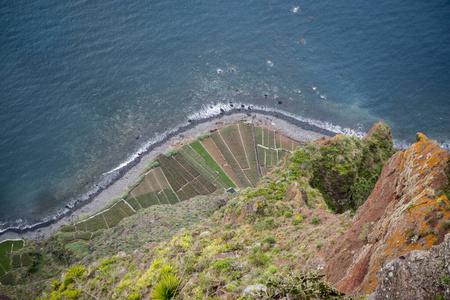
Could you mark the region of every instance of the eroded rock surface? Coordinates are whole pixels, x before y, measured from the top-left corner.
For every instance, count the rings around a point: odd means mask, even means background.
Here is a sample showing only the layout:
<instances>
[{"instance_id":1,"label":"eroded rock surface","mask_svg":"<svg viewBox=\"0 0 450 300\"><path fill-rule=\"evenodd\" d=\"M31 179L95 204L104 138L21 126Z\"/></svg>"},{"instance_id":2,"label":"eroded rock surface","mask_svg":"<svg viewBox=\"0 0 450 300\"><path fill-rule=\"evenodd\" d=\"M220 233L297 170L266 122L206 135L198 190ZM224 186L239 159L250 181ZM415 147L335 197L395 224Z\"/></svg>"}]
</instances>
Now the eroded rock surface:
<instances>
[{"instance_id":1,"label":"eroded rock surface","mask_svg":"<svg viewBox=\"0 0 450 300\"><path fill-rule=\"evenodd\" d=\"M300 185L299 183L295 181L287 188L285 198L284 196L284 201L287 202L293 201L298 207L301 207L305 205L305 200L304 200L300 189Z\"/></svg>"},{"instance_id":2,"label":"eroded rock surface","mask_svg":"<svg viewBox=\"0 0 450 300\"><path fill-rule=\"evenodd\" d=\"M447 196L449 189L449 153L437 146L424 135L419 133L417 137L417 142L406 150L397 152L386 164L383 169L379 180L367 201L358 209L349 229L341 239L328 251L326 255L329 262L326 274L329 280L343 292L366 294L371 293L378 285L376 274L386 262L408 254L414 250L428 250L434 245L438 245L444 241L444 236L449 232L450 204Z\"/></svg>"},{"instance_id":3,"label":"eroded rock surface","mask_svg":"<svg viewBox=\"0 0 450 300\"><path fill-rule=\"evenodd\" d=\"M368 298L372 300L391 299L440 299L450 299L450 233L445 236L444 242L437 246L433 246L430 251L424 251L416 250L398 258L388 262L378 271L376 275L379 285L375 292Z\"/></svg>"}]
</instances>

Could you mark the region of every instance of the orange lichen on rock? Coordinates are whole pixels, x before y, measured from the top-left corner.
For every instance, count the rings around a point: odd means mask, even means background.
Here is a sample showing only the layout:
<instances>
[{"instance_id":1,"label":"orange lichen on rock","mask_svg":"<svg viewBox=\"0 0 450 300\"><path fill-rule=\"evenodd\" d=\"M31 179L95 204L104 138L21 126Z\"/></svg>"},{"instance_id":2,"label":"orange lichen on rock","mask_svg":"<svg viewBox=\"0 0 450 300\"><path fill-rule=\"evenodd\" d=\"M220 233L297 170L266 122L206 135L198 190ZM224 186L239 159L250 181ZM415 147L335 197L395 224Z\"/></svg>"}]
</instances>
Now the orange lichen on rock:
<instances>
[{"instance_id":1,"label":"orange lichen on rock","mask_svg":"<svg viewBox=\"0 0 450 300\"><path fill-rule=\"evenodd\" d=\"M413 250L429 250L433 244L440 244L448 230L448 226L443 226L444 221L450 219L450 202L446 195L441 194L443 189L447 190L449 183L449 153L436 145L423 134L417 133L417 142L407 149L396 153L386 164L376 185L369 198L357 211L350 227L341 240L325 254L329 262L327 270L327 278L343 292L348 293L370 293L377 287L376 273L386 261L396 258ZM368 231L363 235L362 230ZM351 251L343 251L344 248Z\"/></svg>"}]
</instances>

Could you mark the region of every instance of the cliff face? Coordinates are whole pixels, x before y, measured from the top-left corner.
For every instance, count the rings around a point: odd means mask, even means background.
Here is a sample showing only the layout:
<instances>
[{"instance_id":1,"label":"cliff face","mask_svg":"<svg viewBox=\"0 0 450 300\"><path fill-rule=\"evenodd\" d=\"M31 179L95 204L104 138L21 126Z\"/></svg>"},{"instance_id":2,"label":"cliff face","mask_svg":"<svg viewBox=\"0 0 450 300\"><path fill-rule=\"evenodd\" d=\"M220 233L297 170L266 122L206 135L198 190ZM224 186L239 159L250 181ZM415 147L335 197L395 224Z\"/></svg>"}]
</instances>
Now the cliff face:
<instances>
[{"instance_id":1,"label":"cliff face","mask_svg":"<svg viewBox=\"0 0 450 300\"><path fill-rule=\"evenodd\" d=\"M376 274L381 268L385 262L406 254L413 250L429 250L433 244L441 244L449 230L450 204L448 199L449 183L449 153L432 143L425 135L418 133L417 142L406 150L397 152L386 164L383 169L379 180L367 201L358 209L349 229L334 247L327 252L327 257L331 260L326 272L328 279L342 291L348 293L358 292L366 294L372 292L378 285Z\"/></svg>"}]
</instances>

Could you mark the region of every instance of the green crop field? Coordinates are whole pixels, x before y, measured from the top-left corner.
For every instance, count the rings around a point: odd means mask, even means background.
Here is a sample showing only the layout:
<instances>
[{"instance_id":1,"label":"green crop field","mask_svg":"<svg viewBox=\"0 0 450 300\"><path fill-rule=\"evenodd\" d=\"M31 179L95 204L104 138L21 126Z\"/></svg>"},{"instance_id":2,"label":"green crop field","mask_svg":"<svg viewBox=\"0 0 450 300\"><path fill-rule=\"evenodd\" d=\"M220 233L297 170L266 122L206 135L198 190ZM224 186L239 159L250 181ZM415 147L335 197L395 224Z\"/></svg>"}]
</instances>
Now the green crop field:
<instances>
[{"instance_id":1,"label":"green crop field","mask_svg":"<svg viewBox=\"0 0 450 300\"><path fill-rule=\"evenodd\" d=\"M220 150L223 156L244 187L251 186L252 186L243 172L240 166L232 154L228 149L225 143L219 133L216 131L217 132L213 132L211 136L218 149Z\"/></svg>"},{"instance_id":2,"label":"green crop field","mask_svg":"<svg viewBox=\"0 0 450 300\"><path fill-rule=\"evenodd\" d=\"M195 168L191 166L187 160L185 160L181 154L175 154L169 158L162 156L157 157L162 169L168 181L174 190L180 200L186 200L196 196L209 194L217 188L214 185L203 177ZM201 181L196 179L201 177Z\"/></svg>"},{"instance_id":3,"label":"green crop field","mask_svg":"<svg viewBox=\"0 0 450 300\"><path fill-rule=\"evenodd\" d=\"M131 207L126 203L124 201L120 201L117 205L128 215L131 215L135 213Z\"/></svg>"},{"instance_id":4,"label":"green crop field","mask_svg":"<svg viewBox=\"0 0 450 300\"><path fill-rule=\"evenodd\" d=\"M260 177L258 172L256 160L257 159L255 151L255 145L251 126L241 122L238 126L242 139L243 144L246 152L250 168L244 171L252 184L255 187Z\"/></svg>"},{"instance_id":5,"label":"green crop field","mask_svg":"<svg viewBox=\"0 0 450 300\"><path fill-rule=\"evenodd\" d=\"M275 148L275 139L274 132L271 130L267 130L268 135L267 138L268 141L267 142L268 146L267 147L271 148Z\"/></svg>"},{"instance_id":6,"label":"green crop field","mask_svg":"<svg viewBox=\"0 0 450 300\"><path fill-rule=\"evenodd\" d=\"M89 240L90 240L92 233L90 232L80 232L75 234L74 235L74 239Z\"/></svg>"},{"instance_id":7,"label":"green crop field","mask_svg":"<svg viewBox=\"0 0 450 300\"><path fill-rule=\"evenodd\" d=\"M219 165L212 157L199 141L198 140L189 144L192 148L200 157L204 159L207 164L214 170L215 170L226 184L231 187L236 187L236 186L231 179L230 179Z\"/></svg>"},{"instance_id":8,"label":"green crop field","mask_svg":"<svg viewBox=\"0 0 450 300\"><path fill-rule=\"evenodd\" d=\"M102 214L99 214L85 221L76 224L77 231L85 231L92 232L108 228L106 224Z\"/></svg>"},{"instance_id":9,"label":"green crop field","mask_svg":"<svg viewBox=\"0 0 450 300\"><path fill-rule=\"evenodd\" d=\"M171 191L171 187L162 171L161 167L155 167L148 173L144 180L137 185L130 193L128 198L126 200L134 210L138 210L142 208L146 208L152 205L175 203L179 202L177 195ZM126 203L122 203L121 208L129 215L134 212ZM177 187L181 187L180 178L172 178L172 183ZM165 163L171 164L171 158L165 158L169 161ZM173 173L174 171L173 166L169 166ZM167 169L166 171L169 175L171 174ZM162 158L162 156L158 158Z\"/></svg>"},{"instance_id":10,"label":"green crop field","mask_svg":"<svg viewBox=\"0 0 450 300\"><path fill-rule=\"evenodd\" d=\"M227 146L238 162L241 168L242 169L246 169L250 168L246 154L243 146L238 127L238 125L234 124L221 129L219 132Z\"/></svg>"},{"instance_id":11,"label":"green crop field","mask_svg":"<svg viewBox=\"0 0 450 300\"><path fill-rule=\"evenodd\" d=\"M9 256L9 252L10 253L18 250L24 247L24 243L21 239L17 241L5 241L0 243L0 277L4 276L5 274L11 270L11 265L12 263ZM17 259L17 257L15 262L13 261L14 264L18 264Z\"/></svg>"},{"instance_id":12,"label":"green crop field","mask_svg":"<svg viewBox=\"0 0 450 300\"><path fill-rule=\"evenodd\" d=\"M160 155L159 157L158 155L158 160L165 175L170 184L175 191L179 190L181 187L187 183L186 179L184 179L182 175L179 174L179 172L173 164L172 160L162 155Z\"/></svg>"},{"instance_id":13,"label":"green crop field","mask_svg":"<svg viewBox=\"0 0 450 300\"><path fill-rule=\"evenodd\" d=\"M115 206L111 208L111 209L104 212L103 211L103 215L107 223L109 228L116 226L122 219L128 216L119 206L120 205L115 205Z\"/></svg>"},{"instance_id":14,"label":"green crop field","mask_svg":"<svg viewBox=\"0 0 450 300\"><path fill-rule=\"evenodd\" d=\"M278 162L277 155L277 150L267 149L258 146L258 152L259 162L261 166L263 166L268 167L273 166ZM282 151L278 151L279 152L278 156Z\"/></svg>"},{"instance_id":15,"label":"green crop field","mask_svg":"<svg viewBox=\"0 0 450 300\"><path fill-rule=\"evenodd\" d=\"M262 145L263 141L262 143L262 127L254 127L255 137L255 144L260 145Z\"/></svg>"},{"instance_id":16,"label":"green crop field","mask_svg":"<svg viewBox=\"0 0 450 300\"><path fill-rule=\"evenodd\" d=\"M163 192L161 191L159 192L157 192L156 195L157 196L160 203L163 204L170 204L167 198Z\"/></svg>"},{"instance_id":17,"label":"green crop field","mask_svg":"<svg viewBox=\"0 0 450 300\"><path fill-rule=\"evenodd\" d=\"M99 230L108 228L116 226L122 219L131 215L135 213L124 201L120 201L109 209L95 216L84 221L79 222L75 225L77 231L81 231L94 232ZM82 239L90 239L90 232L89 235L79 236L80 237L75 236L75 238Z\"/></svg>"},{"instance_id":18,"label":"green crop field","mask_svg":"<svg viewBox=\"0 0 450 300\"><path fill-rule=\"evenodd\" d=\"M186 161L191 165L202 175L210 182L217 185L220 188L225 189L229 187L214 169L212 169L200 155L193 149L188 145L186 145L179 149L179 154L181 154Z\"/></svg>"},{"instance_id":19,"label":"green crop field","mask_svg":"<svg viewBox=\"0 0 450 300\"><path fill-rule=\"evenodd\" d=\"M152 192L149 193L140 195L136 195L135 198L138 203L139 203L142 208L146 208L152 205L153 205L150 199L150 198L149 194L154 193ZM159 202L158 203L159 205Z\"/></svg>"},{"instance_id":20,"label":"green crop field","mask_svg":"<svg viewBox=\"0 0 450 300\"><path fill-rule=\"evenodd\" d=\"M279 142L275 143L275 135L274 131L264 127L256 127L254 128L255 132L255 142L257 145L261 145L270 148L275 148L276 144L277 144L277 148L279 143L277 143Z\"/></svg>"},{"instance_id":21,"label":"green crop field","mask_svg":"<svg viewBox=\"0 0 450 300\"><path fill-rule=\"evenodd\" d=\"M167 198L170 203L170 204L174 204L180 202L176 194L170 189L164 189L163 191L165 194Z\"/></svg>"},{"instance_id":22,"label":"green crop field","mask_svg":"<svg viewBox=\"0 0 450 300\"><path fill-rule=\"evenodd\" d=\"M138 201L133 197L130 195L126 201L137 211L137 210L141 209L141 206L140 206Z\"/></svg>"}]
</instances>

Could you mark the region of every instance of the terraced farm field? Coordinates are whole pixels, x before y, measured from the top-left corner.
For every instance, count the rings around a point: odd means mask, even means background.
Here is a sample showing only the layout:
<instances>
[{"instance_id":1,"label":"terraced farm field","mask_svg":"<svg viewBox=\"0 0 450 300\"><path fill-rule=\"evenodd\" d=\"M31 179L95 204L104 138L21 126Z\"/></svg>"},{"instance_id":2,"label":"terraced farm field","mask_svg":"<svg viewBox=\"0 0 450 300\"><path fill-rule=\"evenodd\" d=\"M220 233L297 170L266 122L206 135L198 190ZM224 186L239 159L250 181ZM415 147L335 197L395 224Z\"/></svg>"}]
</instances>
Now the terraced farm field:
<instances>
[{"instance_id":1,"label":"terraced farm field","mask_svg":"<svg viewBox=\"0 0 450 300\"><path fill-rule=\"evenodd\" d=\"M212 138L207 138L202 141L201 140L201 144L208 153L213 158L226 174L233 182L237 187L242 188L243 186L223 155L222 154L219 149L214 142ZM193 143L190 144L193 145Z\"/></svg>"},{"instance_id":2,"label":"terraced farm field","mask_svg":"<svg viewBox=\"0 0 450 300\"><path fill-rule=\"evenodd\" d=\"M10 284L12 279L9 271L19 268L23 266L31 266L31 260L28 254L15 254L13 253L23 248L26 243L22 240L6 240L0 243L0 283L5 284Z\"/></svg>"},{"instance_id":3,"label":"terraced farm field","mask_svg":"<svg viewBox=\"0 0 450 300\"><path fill-rule=\"evenodd\" d=\"M231 168L236 175L238 179L242 186L246 187L247 186L252 186L249 180L243 171L240 165L225 141L219 130L212 133L211 137L214 142L222 155L225 159L227 163Z\"/></svg>"},{"instance_id":4,"label":"terraced farm field","mask_svg":"<svg viewBox=\"0 0 450 300\"><path fill-rule=\"evenodd\" d=\"M295 150L299 144L300 143L296 141L291 139L288 137L278 132L276 132L275 135L275 139L276 147L279 149L283 149L289 151L295 151Z\"/></svg>"},{"instance_id":5,"label":"terraced farm field","mask_svg":"<svg viewBox=\"0 0 450 300\"><path fill-rule=\"evenodd\" d=\"M254 187L257 183L262 174L258 169L256 151L252 128L250 124L240 123L238 127L240 135L242 141L249 165L249 167L247 170L243 170Z\"/></svg>"},{"instance_id":6,"label":"terraced farm field","mask_svg":"<svg viewBox=\"0 0 450 300\"><path fill-rule=\"evenodd\" d=\"M164 155L160 155L156 159L159 164L143 175L131 190L126 198L121 200L110 207L86 219L73 224L64 226L60 229L64 234L64 238L68 243L78 240L90 240L100 230L115 227L123 218L133 215L136 211L153 205L168 204L174 204L189 199L198 195L209 195L218 189L225 190L231 187L243 188L249 186L256 186L259 178L263 175L283 157L297 147L298 143L283 135L263 127L254 127L250 124L240 123L228 126L211 133L210 137L203 138L184 145L177 151ZM0 277L6 274L12 265L18 266L24 264L22 257L16 257L11 260L0 252Z\"/></svg>"},{"instance_id":7,"label":"terraced farm field","mask_svg":"<svg viewBox=\"0 0 450 300\"><path fill-rule=\"evenodd\" d=\"M293 140L278 132L275 132L265 127L254 127L255 135L255 142L257 146L257 150L259 162L261 169L262 173L264 174L288 153L295 150L295 149L299 144L298 142Z\"/></svg>"},{"instance_id":8,"label":"terraced farm field","mask_svg":"<svg viewBox=\"0 0 450 300\"><path fill-rule=\"evenodd\" d=\"M181 201L189 199L199 195L206 195L214 192L217 188L203 176L186 160L179 154L175 154L169 158L163 155L158 156L158 160L160 163L165 176L178 197Z\"/></svg>"},{"instance_id":9,"label":"terraced farm field","mask_svg":"<svg viewBox=\"0 0 450 300\"><path fill-rule=\"evenodd\" d=\"M209 181L213 184L222 189L226 189L230 187L235 187L235 184L231 180L203 147L198 141L194 141L196 142L190 143L194 145L184 145L178 152L202 175ZM197 151L193 148L197 149Z\"/></svg>"},{"instance_id":10,"label":"terraced farm field","mask_svg":"<svg viewBox=\"0 0 450 300\"><path fill-rule=\"evenodd\" d=\"M96 214L85 220L83 220L74 224L73 228L70 227L66 229L69 233L71 230L80 232L78 231L94 232L103 229L111 228L117 225L122 219L135 213L135 211L127 201L121 200L109 208L103 211Z\"/></svg>"}]
</instances>

